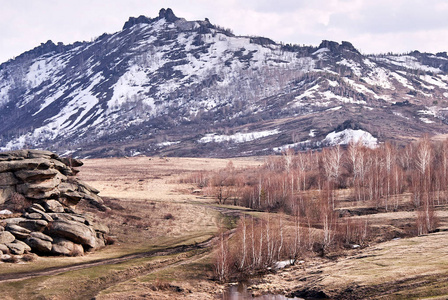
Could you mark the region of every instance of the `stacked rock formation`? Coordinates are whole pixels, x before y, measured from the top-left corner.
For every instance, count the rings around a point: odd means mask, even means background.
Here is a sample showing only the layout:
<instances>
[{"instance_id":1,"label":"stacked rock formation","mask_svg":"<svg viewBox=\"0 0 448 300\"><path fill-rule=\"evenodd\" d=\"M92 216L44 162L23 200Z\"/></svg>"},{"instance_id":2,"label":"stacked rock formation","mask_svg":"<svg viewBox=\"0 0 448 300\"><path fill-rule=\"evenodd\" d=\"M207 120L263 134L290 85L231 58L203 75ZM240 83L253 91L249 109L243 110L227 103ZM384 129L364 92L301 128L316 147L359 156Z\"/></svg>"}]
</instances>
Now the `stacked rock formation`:
<instances>
[{"instance_id":1,"label":"stacked rock formation","mask_svg":"<svg viewBox=\"0 0 448 300\"><path fill-rule=\"evenodd\" d=\"M0 153L0 211L4 213L0 219L0 255L7 252L18 255L28 252L51 255L82 255L84 251L88 251L105 246L108 232L107 227L94 221L92 216L76 213L75 208L79 201L84 200L102 210L108 209L98 195L99 191L85 183L73 177L78 171L74 168L82 165L81 161L74 159L62 158L52 152L35 150L20 150ZM11 209L22 214L13 214L14 217L5 218L5 213L9 213Z\"/></svg>"}]
</instances>

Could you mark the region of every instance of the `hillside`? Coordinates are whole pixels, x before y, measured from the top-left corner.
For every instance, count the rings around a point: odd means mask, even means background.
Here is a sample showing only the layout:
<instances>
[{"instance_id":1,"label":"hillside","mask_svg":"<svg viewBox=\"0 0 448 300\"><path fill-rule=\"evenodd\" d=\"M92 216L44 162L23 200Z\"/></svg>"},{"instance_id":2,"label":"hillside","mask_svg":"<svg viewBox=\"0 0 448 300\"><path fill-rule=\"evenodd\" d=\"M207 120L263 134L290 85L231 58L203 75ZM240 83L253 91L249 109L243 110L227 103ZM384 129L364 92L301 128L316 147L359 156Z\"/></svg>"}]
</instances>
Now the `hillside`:
<instances>
[{"instance_id":1,"label":"hillside","mask_svg":"<svg viewBox=\"0 0 448 300\"><path fill-rule=\"evenodd\" d=\"M263 37L235 36L230 30L214 25L207 18L203 21L189 21L175 16L171 9L162 9L156 18L141 17L130 18L119 32L102 35L90 42L79 42L69 45L49 41L0 65L0 151L24 148L47 148L60 154L81 157L131 156L140 154L190 156L239 156L272 154L290 147L302 149L347 141L353 136L361 136L370 143L392 139L400 143L425 134L448 134L446 117L448 104L448 57L446 53L429 54L416 51L406 54L364 55L348 42L323 41L318 47L282 44Z\"/></svg>"}]
</instances>

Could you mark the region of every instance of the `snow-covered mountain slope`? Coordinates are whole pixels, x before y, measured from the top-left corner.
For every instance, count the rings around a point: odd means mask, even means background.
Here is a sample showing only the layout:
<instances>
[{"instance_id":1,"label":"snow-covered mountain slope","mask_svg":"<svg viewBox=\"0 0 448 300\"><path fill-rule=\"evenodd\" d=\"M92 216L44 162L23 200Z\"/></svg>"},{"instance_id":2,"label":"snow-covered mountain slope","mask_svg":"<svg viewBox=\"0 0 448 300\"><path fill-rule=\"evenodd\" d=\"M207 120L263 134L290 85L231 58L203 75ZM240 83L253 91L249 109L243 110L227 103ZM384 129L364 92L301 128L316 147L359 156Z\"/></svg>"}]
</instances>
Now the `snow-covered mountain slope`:
<instances>
[{"instance_id":1,"label":"snow-covered mountain slope","mask_svg":"<svg viewBox=\"0 0 448 300\"><path fill-rule=\"evenodd\" d=\"M102 35L91 42L79 42L72 45L55 44L50 41L0 65L0 150L30 147L48 148L54 151L79 156L95 156L153 154L230 156L272 153L286 145L298 147L316 147L326 143L327 134L349 129L367 131L374 139L405 139L427 133L446 133L445 119L448 96L448 57L446 53L431 54L415 52L404 55L362 55L349 43L324 41L317 47L278 44L267 38L234 36L231 31L211 24L208 19L201 21L189 21L176 17L170 9L162 9L157 18L130 18L119 33Z\"/></svg>"}]
</instances>

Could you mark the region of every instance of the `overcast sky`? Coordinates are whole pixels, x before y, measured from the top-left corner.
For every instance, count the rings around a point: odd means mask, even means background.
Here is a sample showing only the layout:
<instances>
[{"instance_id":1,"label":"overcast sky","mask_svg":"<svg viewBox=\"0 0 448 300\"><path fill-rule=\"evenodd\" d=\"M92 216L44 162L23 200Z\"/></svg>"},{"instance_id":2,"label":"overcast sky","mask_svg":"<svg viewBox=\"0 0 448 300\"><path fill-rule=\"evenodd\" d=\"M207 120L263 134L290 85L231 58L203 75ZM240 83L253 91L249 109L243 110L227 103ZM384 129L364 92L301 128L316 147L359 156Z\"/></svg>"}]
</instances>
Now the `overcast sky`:
<instances>
[{"instance_id":1,"label":"overcast sky","mask_svg":"<svg viewBox=\"0 0 448 300\"><path fill-rule=\"evenodd\" d=\"M143 15L150 17L156 17L160 8L172 8L175 14L188 20L202 20L207 17L213 24L232 29L236 35L258 35L268 37L278 42L312 45L317 46L324 39L338 41L349 41L359 50L364 53L380 53L391 52L402 53L414 50L434 53L448 50L448 0L167 0L163 1L157 0L0 0L0 63L31 49L50 39L54 42L72 43L76 41L89 41L105 32L112 33L120 30L129 17Z\"/></svg>"}]
</instances>

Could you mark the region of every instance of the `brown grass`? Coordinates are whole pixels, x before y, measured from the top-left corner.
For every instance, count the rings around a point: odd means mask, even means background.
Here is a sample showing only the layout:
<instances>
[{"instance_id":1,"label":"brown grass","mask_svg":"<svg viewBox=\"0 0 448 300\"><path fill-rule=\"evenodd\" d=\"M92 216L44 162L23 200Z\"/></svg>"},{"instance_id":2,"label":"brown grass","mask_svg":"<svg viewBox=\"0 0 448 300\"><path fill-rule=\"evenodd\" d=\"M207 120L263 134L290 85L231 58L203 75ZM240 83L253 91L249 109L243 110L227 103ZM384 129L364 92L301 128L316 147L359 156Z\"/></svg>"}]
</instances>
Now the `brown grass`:
<instances>
[{"instance_id":1,"label":"brown grass","mask_svg":"<svg viewBox=\"0 0 448 300\"><path fill-rule=\"evenodd\" d=\"M134 200L138 199L149 201L188 202L194 200L202 200L201 198L190 193L185 194L183 191L192 191L196 188L191 184L178 184L179 179L187 174L199 171L217 170L225 167L231 160L235 167L257 166L263 163L252 158L248 159L212 159L190 158L169 158L168 160L156 158L140 157L133 158L93 159L84 161L84 165L81 169L79 177L101 191L100 196L113 198Z\"/></svg>"}]
</instances>

